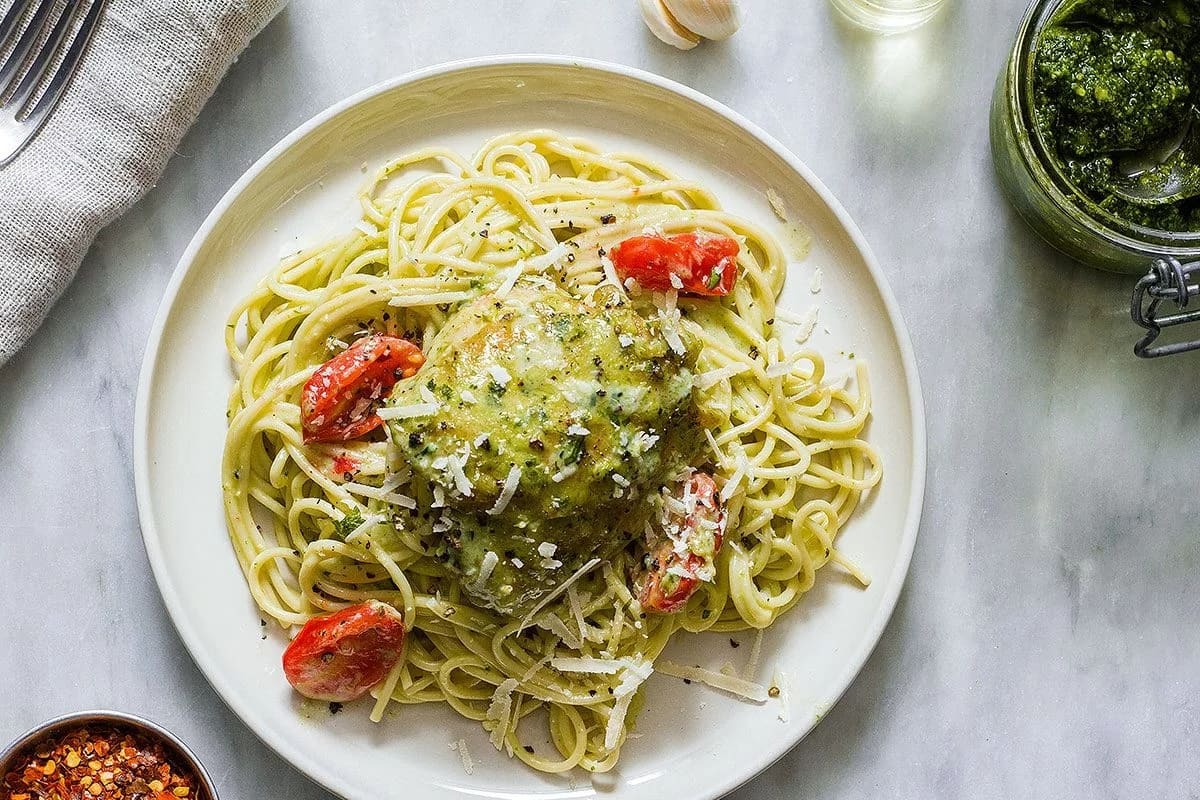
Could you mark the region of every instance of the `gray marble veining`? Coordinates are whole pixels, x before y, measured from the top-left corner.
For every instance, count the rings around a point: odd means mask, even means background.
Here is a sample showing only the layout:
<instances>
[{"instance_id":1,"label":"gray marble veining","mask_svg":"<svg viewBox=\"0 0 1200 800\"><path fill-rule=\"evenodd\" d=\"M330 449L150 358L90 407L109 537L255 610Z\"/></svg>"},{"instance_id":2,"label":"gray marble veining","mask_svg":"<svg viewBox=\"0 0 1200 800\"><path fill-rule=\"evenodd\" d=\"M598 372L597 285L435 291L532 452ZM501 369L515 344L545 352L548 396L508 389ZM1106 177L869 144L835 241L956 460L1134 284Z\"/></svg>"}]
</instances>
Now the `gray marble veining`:
<instances>
[{"instance_id":1,"label":"gray marble veining","mask_svg":"<svg viewBox=\"0 0 1200 800\"><path fill-rule=\"evenodd\" d=\"M986 116L991 90L1025 3L1020 0L960 0L921 35L886 41L860 35L835 21L823 0L747 0L746 25L734 39L682 54L660 45L643 30L632 0L365 1L346 3L295 0L235 65L151 195L98 239L75 282L34 341L0 372L0 704L0 740L56 712L105 705L147 714L179 732L204 758L226 797L327 797L265 748L220 702L185 653L157 597L138 533L130 457L134 390L147 331L170 273L189 239L218 198L249 164L298 123L356 89L415 68L457 58L504 52L566 53L627 63L682 81L744 112L806 160L846 205L876 249L903 308L918 353L929 418L930 465L926 512L907 588L879 647L843 700L798 749L733 796L741 800L776 798L1196 798L1200 776L1200 544L1199 355L1142 364L1130 354L1135 332L1126 315L1130 281L1074 266L1047 249L1009 212L991 176Z\"/></svg>"}]
</instances>

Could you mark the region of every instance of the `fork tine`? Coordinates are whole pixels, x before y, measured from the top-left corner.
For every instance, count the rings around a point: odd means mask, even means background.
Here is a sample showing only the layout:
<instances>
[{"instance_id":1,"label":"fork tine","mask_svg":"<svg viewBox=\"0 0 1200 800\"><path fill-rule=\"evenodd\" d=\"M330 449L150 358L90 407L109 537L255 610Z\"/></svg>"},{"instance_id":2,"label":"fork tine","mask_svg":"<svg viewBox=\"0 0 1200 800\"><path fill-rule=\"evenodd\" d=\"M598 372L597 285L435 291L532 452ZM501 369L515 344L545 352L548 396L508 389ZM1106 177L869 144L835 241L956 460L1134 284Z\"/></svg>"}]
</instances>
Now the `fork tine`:
<instances>
[{"instance_id":1,"label":"fork tine","mask_svg":"<svg viewBox=\"0 0 1200 800\"><path fill-rule=\"evenodd\" d=\"M13 161L40 130L64 94L96 29L107 0L94 0L83 19L73 39L54 72L47 82L41 97L28 108L23 119L19 116L20 106L14 106L13 110L4 112L8 117L5 123L11 136L0 148L0 167L6 166ZM67 10L63 16L78 16Z\"/></svg>"},{"instance_id":2,"label":"fork tine","mask_svg":"<svg viewBox=\"0 0 1200 800\"><path fill-rule=\"evenodd\" d=\"M13 4L0 20L0 51L6 47L14 34L18 32L20 22L34 0L20 0Z\"/></svg>"},{"instance_id":3,"label":"fork tine","mask_svg":"<svg viewBox=\"0 0 1200 800\"><path fill-rule=\"evenodd\" d=\"M29 108L25 120L31 127L31 137L44 122L46 117L57 105L78 68L83 55L96 31L101 17L108 0L93 0L70 45L49 81L42 95L33 106Z\"/></svg>"},{"instance_id":4,"label":"fork tine","mask_svg":"<svg viewBox=\"0 0 1200 800\"><path fill-rule=\"evenodd\" d=\"M18 40L8 58L0 69L0 92L7 92L14 80L19 75L23 65L45 26L54 5L54 0L43 0Z\"/></svg>"},{"instance_id":5,"label":"fork tine","mask_svg":"<svg viewBox=\"0 0 1200 800\"><path fill-rule=\"evenodd\" d=\"M52 64L73 21L80 7L80 0L73 0L65 5L53 28L39 51L29 64L19 85L2 106L12 105L15 113L19 114L21 109L27 104L46 75L48 68Z\"/></svg>"}]
</instances>

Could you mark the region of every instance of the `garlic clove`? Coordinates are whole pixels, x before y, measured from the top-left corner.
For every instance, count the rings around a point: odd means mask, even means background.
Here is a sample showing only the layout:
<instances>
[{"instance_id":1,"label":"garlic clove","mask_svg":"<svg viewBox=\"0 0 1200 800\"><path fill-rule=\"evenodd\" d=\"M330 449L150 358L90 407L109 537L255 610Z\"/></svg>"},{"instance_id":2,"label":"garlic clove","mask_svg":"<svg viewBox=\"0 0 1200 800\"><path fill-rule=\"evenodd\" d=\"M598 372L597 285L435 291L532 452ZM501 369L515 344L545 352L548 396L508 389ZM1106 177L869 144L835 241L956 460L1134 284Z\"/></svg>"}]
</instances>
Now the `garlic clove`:
<instances>
[{"instance_id":1,"label":"garlic clove","mask_svg":"<svg viewBox=\"0 0 1200 800\"><path fill-rule=\"evenodd\" d=\"M638 0L644 21L654 35L663 42L683 50L689 50L695 47L699 42L701 37L679 24L664 4L663 0Z\"/></svg>"},{"instance_id":2,"label":"garlic clove","mask_svg":"<svg viewBox=\"0 0 1200 800\"><path fill-rule=\"evenodd\" d=\"M740 11L737 0L660 0L668 12L679 25L696 35L711 40L720 40L728 38L736 32L741 24Z\"/></svg>"}]
</instances>

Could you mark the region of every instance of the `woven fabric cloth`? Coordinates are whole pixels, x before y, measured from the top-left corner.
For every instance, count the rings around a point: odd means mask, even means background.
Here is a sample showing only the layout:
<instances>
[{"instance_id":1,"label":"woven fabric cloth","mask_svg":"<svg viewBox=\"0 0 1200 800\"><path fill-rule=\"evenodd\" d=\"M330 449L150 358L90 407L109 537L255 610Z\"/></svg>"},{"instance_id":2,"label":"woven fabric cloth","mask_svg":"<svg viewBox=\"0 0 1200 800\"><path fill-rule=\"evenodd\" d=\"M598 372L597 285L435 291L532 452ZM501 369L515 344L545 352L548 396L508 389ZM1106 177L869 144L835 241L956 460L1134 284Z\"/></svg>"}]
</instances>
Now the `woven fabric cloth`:
<instances>
[{"instance_id":1,"label":"woven fabric cloth","mask_svg":"<svg viewBox=\"0 0 1200 800\"><path fill-rule=\"evenodd\" d=\"M73 277L98 232L132 206L157 181L173 151L235 58L287 0L111 0L72 84L42 131L11 164L0 170L0 365L7 361L32 334Z\"/></svg>"}]
</instances>

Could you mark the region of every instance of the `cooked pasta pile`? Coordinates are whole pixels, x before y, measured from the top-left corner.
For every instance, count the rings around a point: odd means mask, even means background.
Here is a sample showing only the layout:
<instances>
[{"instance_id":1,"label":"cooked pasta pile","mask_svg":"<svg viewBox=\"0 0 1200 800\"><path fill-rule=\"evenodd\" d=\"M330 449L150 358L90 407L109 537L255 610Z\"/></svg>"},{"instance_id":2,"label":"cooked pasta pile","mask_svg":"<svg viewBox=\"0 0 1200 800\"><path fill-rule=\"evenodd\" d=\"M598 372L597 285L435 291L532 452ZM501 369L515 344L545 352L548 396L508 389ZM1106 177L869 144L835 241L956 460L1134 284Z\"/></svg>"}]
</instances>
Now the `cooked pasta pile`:
<instances>
[{"instance_id":1,"label":"cooked pasta pile","mask_svg":"<svg viewBox=\"0 0 1200 800\"><path fill-rule=\"evenodd\" d=\"M342 606L374 598L396 606L409 629L403 660L373 692L375 721L391 706L439 701L485 726L495 745L540 771L612 769L640 702L640 686L677 632L762 630L799 601L825 565L835 563L865 581L834 544L841 528L882 473L878 455L861 437L871 406L867 369L859 359L851 390L827 379L821 354L785 344L775 304L784 282L787 259L776 240L760 227L724 212L710 191L632 153L605 153L588 141L542 130L497 136L468 160L449 150L429 147L382 166L361 196L362 220L344 237L284 259L233 312L225 335L237 378L229 402L223 484L230 535L254 598L263 613L287 629ZM300 423L299 392L314 369L368 329L429 342L461 303L515 281L548 279L585 299L601 285L625 295L605 251L647 229L664 234L700 230L739 239L738 280L732 294L721 299L678 297L679 323L698 344L694 398L706 417L721 421L707 428L708 460L727 513L726 539L715 574L677 615L645 614L628 582L637 557L630 549L581 573L525 624L473 606L454 575L431 555L441 536L422 515L398 514L391 501L399 492L426 503L431 490L410 475L384 439L340 444L304 444ZM753 677L713 674L713 682L760 701L766 693ZM525 748L533 724L546 725L556 752ZM339 470L340 460L353 456L356 471ZM362 518L350 531L343 521Z\"/></svg>"}]
</instances>

